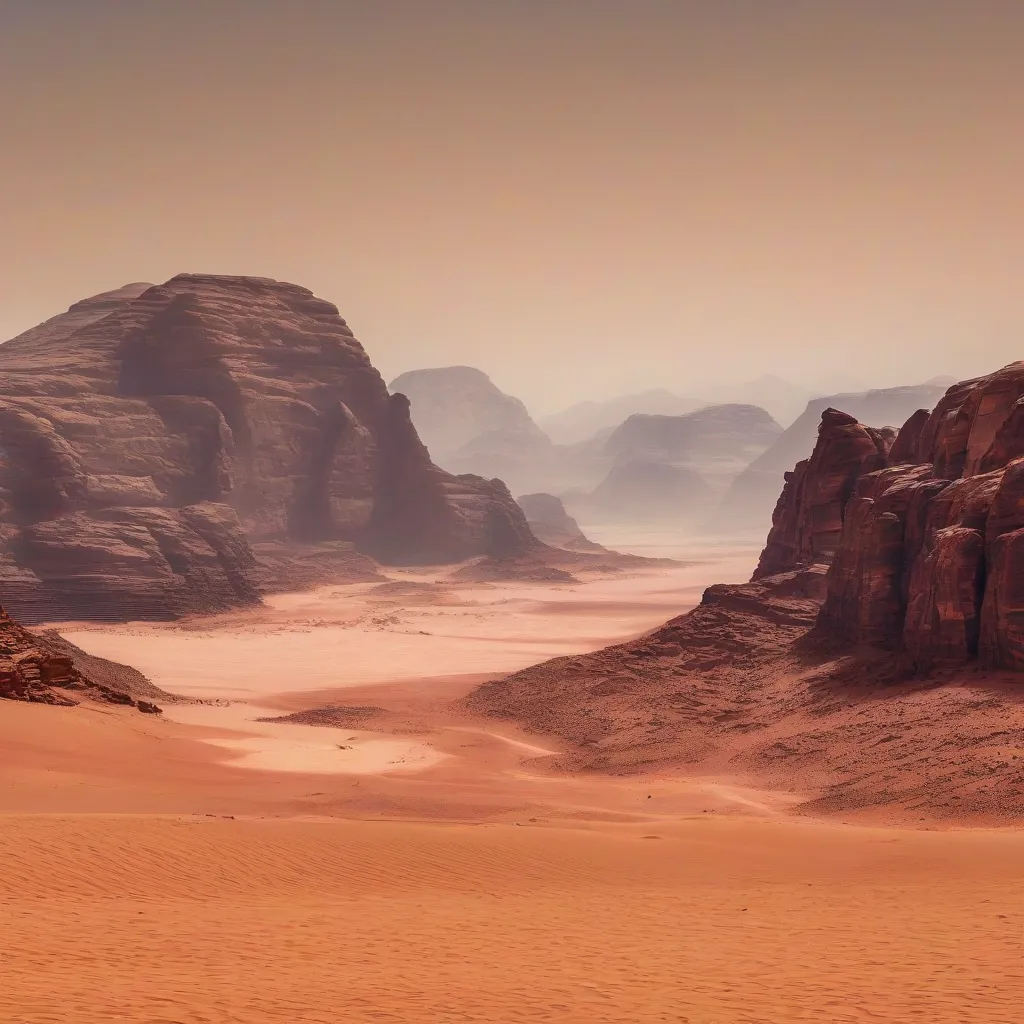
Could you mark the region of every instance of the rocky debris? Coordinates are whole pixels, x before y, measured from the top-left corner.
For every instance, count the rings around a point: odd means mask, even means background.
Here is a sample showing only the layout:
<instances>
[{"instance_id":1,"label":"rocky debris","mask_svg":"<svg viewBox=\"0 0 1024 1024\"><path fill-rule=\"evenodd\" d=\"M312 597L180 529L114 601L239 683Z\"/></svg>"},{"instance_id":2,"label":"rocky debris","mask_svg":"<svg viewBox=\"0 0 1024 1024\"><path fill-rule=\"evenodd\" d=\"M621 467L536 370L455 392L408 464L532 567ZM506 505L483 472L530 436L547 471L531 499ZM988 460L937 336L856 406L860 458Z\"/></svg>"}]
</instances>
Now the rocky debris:
<instances>
[{"instance_id":1,"label":"rocky debris","mask_svg":"<svg viewBox=\"0 0 1024 1024\"><path fill-rule=\"evenodd\" d=\"M412 425L408 400L389 391L335 306L298 286L260 278L181 275L159 286L135 285L93 298L0 346L0 583L7 602L25 622L68 618L163 618L254 603L262 590L289 583L289 546L348 542L359 552L387 562L448 562L475 556L506 554L518 536L526 547L535 544L520 511L503 487L477 478L452 476L435 467ZM275 554L261 564L253 547L276 545Z\"/></svg>"},{"instance_id":2,"label":"rocky debris","mask_svg":"<svg viewBox=\"0 0 1024 1024\"><path fill-rule=\"evenodd\" d=\"M81 674L92 682L113 691L127 694L135 700L139 710L144 711L143 704L156 707L152 702L173 703L183 699L158 687L147 677L135 668L87 653L51 628L34 633L48 652L67 658L74 664Z\"/></svg>"},{"instance_id":3,"label":"rocky debris","mask_svg":"<svg viewBox=\"0 0 1024 1024\"><path fill-rule=\"evenodd\" d=\"M470 582L520 582L560 584L565 583L578 583L579 579L566 569L560 568L538 558L485 558L474 560L459 568L452 576L452 580Z\"/></svg>"},{"instance_id":4,"label":"rocky debris","mask_svg":"<svg viewBox=\"0 0 1024 1024\"><path fill-rule=\"evenodd\" d=\"M817 565L742 585L710 587L698 607L638 639L587 654L555 659L479 686L461 704L471 715L515 720L532 733L559 738L563 752L549 764L550 770L599 771L622 775L663 771L720 778L792 795L792 812L918 825L923 821L1007 825L1024 819L1024 786L1015 752L1024 746L1024 705L1011 673L936 667L926 680L914 677L893 653L863 645L847 652L814 628L826 585L826 566Z\"/></svg>"},{"instance_id":5,"label":"rocky debris","mask_svg":"<svg viewBox=\"0 0 1024 1024\"><path fill-rule=\"evenodd\" d=\"M774 444L738 474L717 506L712 525L716 530L753 531L760 533L770 526L772 511L784 482L784 475L800 462L809 458L815 445L822 414L828 408L840 409L862 423L895 428L922 407L931 408L943 397L944 385L929 383L921 385L875 390L861 393L839 394L813 399L802 414L778 437Z\"/></svg>"},{"instance_id":6,"label":"rocky debris","mask_svg":"<svg viewBox=\"0 0 1024 1024\"><path fill-rule=\"evenodd\" d=\"M1024 363L1015 363L989 376L953 385L928 417L915 412L891 446L853 419L826 409L813 456L789 475L755 578L814 563L829 565L827 595L819 619L820 631L850 644L867 643L900 652L918 672L977 659L989 668L1024 669L1024 472L1024 456L1020 456L1021 401L1024 396Z\"/></svg>"},{"instance_id":7,"label":"rocky debris","mask_svg":"<svg viewBox=\"0 0 1024 1024\"><path fill-rule=\"evenodd\" d=\"M469 713L517 720L536 733L558 736L577 749L568 760L574 768L596 769L649 767L654 763L689 761L694 748L643 751L649 729L654 733L678 729L686 732L696 709L708 707L718 716L743 703L742 697L734 704L712 680L698 685L702 673L747 672L782 655L813 625L820 603L822 573L816 569L737 586L720 585L708 589L698 607L638 639L583 655L558 658L480 685L462 703ZM692 739L698 748L707 740Z\"/></svg>"},{"instance_id":8,"label":"rocky debris","mask_svg":"<svg viewBox=\"0 0 1024 1024\"><path fill-rule=\"evenodd\" d=\"M60 638L56 642L49 634L36 635L25 629L0 608L0 698L63 706L73 706L79 703L78 696L110 703L132 706L145 713L159 714L162 710L150 701L138 700L126 690L107 685L107 681L119 682L135 671L101 659L90 659L98 665L102 663L99 679L82 673L81 666L91 660L87 657L81 660L70 654L78 649ZM164 695L150 684L146 696Z\"/></svg>"},{"instance_id":9,"label":"rocky debris","mask_svg":"<svg viewBox=\"0 0 1024 1024\"><path fill-rule=\"evenodd\" d=\"M522 508L533 533L543 543L568 550L597 552L605 550L602 546L591 541L587 538L575 520L566 511L561 499L553 495L544 493L520 495L516 500L518 505Z\"/></svg>"},{"instance_id":10,"label":"rocky debris","mask_svg":"<svg viewBox=\"0 0 1024 1024\"><path fill-rule=\"evenodd\" d=\"M326 727L358 727L386 713L384 708L373 706L357 706L334 704L326 704L275 717L261 717L254 720L262 722L297 724Z\"/></svg>"}]
</instances>

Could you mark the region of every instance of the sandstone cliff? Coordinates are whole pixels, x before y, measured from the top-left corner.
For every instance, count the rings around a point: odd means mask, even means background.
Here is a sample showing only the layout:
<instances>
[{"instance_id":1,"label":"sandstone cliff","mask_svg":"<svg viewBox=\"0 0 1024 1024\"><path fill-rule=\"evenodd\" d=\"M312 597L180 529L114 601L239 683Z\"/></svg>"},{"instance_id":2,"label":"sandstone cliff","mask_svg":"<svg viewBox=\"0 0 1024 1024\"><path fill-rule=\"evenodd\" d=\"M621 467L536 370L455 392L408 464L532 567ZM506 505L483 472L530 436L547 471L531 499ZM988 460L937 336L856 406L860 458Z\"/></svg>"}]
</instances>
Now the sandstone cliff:
<instances>
[{"instance_id":1,"label":"sandstone cliff","mask_svg":"<svg viewBox=\"0 0 1024 1024\"><path fill-rule=\"evenodd\" d=\"M715 512L713 529L762 534L769 527L773 508L783 484L784 476L795 464L810 457L822 414L828 408L838 409L860 421L879 428L885 426L897 427L919 408L931 408L944 394L944 386L929 384L875 390L862 393L837 394L812 400L801 415L784 431L770 447L756 458L733 480Z\"/></svg>"},{"instance_id":2,"label":"sandstone cliff","mask_svg":"<svg viewBox=\"0 0 1024 1024\"><path fill-rule=\"evenodd\" d=\"M750 584L708 587L699 606L638 639L580 656L556 659L481 685L462 704L472 714L510 718L563 741L556 766L623 773L662 768L733 780L792 794L792 808L809 813L837 813L916 824L924 820L1005 824L1024 819L1024 790L1017 755L1024 742L1024 706L1020 686L1024 660L1024 362L949 388L932 412L913 412L897 434L865 426L843 411L824 409L814 452L789 474L760 563Z\"/></svg>"},{"instance_id":3,"label":"sandstone cliff","mask_svg":"<svg viewBox=\"0 0 1024 1024\"><path fill-rule=\"evenodd\" d=\"M433 465L411 422L407 398L391 394L335 306L301 287L260 278L181 275L159 286L134 285L78 303L66 313L0 346L0 593L21 619L163 617L257 601L261 587L287 583L282 545L347 544L384 562L451 561L475 555L515 554L538 546L517 506L501 483L448 475ZM263 565L256 556L265 545L277 558Z\"/></svg>"},{"instance_id":4,"label":"sandstone cliff","mask_svg":"<svg viewBox=\"0 0 1024 1024\"><path fill-rule=\"evenodd\" d=\"M789 475L755 579L818 562L828 564L827 594L819 619L819 631L846 642L871 644L897 651L918 671L979 660L983 667L1024 670L1024 365L1021 361L987 376L951 386L930 414L914 412L890 445L880 434L833 410L825 411L813 456Z\"/></svg>"}]
</instances>

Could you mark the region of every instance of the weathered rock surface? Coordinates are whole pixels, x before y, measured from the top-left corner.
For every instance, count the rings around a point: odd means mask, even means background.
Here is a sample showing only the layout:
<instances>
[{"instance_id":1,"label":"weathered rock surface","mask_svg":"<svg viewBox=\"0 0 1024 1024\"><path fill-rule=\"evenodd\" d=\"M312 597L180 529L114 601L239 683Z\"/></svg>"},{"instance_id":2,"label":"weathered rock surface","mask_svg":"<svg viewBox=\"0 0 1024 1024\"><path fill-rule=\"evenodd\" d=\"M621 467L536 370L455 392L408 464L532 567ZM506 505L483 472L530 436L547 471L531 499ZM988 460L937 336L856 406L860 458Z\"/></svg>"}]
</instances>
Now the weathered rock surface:
<instances>
[{"instance_id":1,"label":"weathered rock surface","mask_svg":"<svg viewBox=\"0 0 1024 1024\"><path fill-rule=\"evenodd\" d=\"M1015 685L1024 669L1024 461L1017 434L1024 383L1024 361L981 379L952 386L932 414L911 416L896 438L835 410L825 410L815 451L789 477L756 578L746 585L709 586L699 606L637 639L583 655L559 658L483 684L462 702L470 713L512 719L563 741L556 767L624 773L684 769L691 774L748 779L759 786L801 795L796 811L866 815L872 820L1014 823L1024 819L1024 787L1017 762L1006 753L1024 745L1024 704Z\"/></svg>"},{"instance_id":2,"label":"weathered rock surface","mask_svg":"<svg viewBox=\"0 0 1024 1024\"><path fill-rule=\"evenodd\" d=\"M433 465L410 420L408 400L391 394L335 307L299 286L258 278L181 275L159 286L134 285L87 300L0 347L0 594L23 619L161 617L226 608L258 600L260 588L274 587L273 566L260 565L252 547L345 543L384 562L441 562L538 545L504 486L471 477L452 477Z\"/></svg>"},{"instance_id":3,"label":"weathered rock surface","mask_svg":"<svg viewBox=\"0 0 1024 1024\"><path fill-rule=\"evenodd\" d=\"M58 636L31 633L10 617L4 608L0 608L0 698L55 705L72 706L79 703L79 697L132 706L145 713L160 713L161 709L148 698L169 697L127 666L88 656ZM94 674L85 674L83 661L89 662ZM118 685L127 681L129 686Z\"/></svg>"},{"instance_id":4,"label":"weathered rock surface","mask_svg":"<svg viewBox=\"0 0 1024 1024\"><path fill-rule=\"evenodd\" d=\"M854 417L829 407L822 414L818 440L810 459L798 463L792 472L785 474L785 483L773 517L773 525L753 579L759 579L800 566L831 561L839 541L844 512L856 482L862 474L884 467L892 438L883 432L861 425Z\"/></svg>"},{"instance_id":5,"label":"weathered rock surface","mask_svg":"<svg viewBox=\"0 0 1024 1024\"><path fill-rule=\"evenodd\" d=\"M773 445L748 465L732 482L715 510L714 528L744 532L755 531L759 533L769 527L774 506L786 474L798 463L809 458L814 447L822 414L826 408L840 409L862 423L878 427L897 427L922 407L931 408L942 398L945 387L930 383L921 385L875 390L862 393L838 394L812 400L804 411L778 438Z\"/></svg>"},{"instance_id":6,"label":"weathered rock surface","mask_svg":"<svg viewBox=\"0 0 1024 1024\"><path fill-rule=\"evenodd\" d=\"M915 412L890 446L876 432L830 410L825 411L813 456L789 475L755 579L816 563L829 564L827 596L819 618L820 631L849 643L866 643L898 651L920 672L979 659L986 668L1024 669L1024 456L1020 456L1024 363L1015 363L989 376L953 385L927 418Z\"/></svg>"}]
</instances>

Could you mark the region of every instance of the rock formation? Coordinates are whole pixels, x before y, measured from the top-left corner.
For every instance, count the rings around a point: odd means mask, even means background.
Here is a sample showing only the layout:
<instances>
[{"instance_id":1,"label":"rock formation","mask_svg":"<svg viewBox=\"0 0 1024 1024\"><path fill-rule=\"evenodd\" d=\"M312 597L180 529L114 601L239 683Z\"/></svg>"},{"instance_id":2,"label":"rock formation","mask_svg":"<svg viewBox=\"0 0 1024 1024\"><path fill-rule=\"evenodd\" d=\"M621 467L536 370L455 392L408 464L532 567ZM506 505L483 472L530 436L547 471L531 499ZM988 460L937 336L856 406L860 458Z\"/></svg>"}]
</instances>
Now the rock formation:
<instances>
[{"instance_id":1,"label":"rock formation","mask_svg":"<svg viewBox=\"0 0 1024 1024\"><path fill-rule=\"evenodd\" d=\"M890 446L880 434L835 411L825 410L813 457L789 475L755 579L817 563L828 564L827 595L817 624L820 632L848 643L876 645L899 652L918 672L978 660L985 667L1024 670L1024 458L1020 431L1024 422L1024 365L1021 361L992 374L952 386L930 414L913 413Z\"/></svg>"},{"instance_id":2,"label":"rock formation","mask_svg":"<svg viewBox=\"0 0 1024 1024\"><path fill-rule=\"evenodd\" d=\"M618 461L642 459L684 465L720 459L737 460L742 467L771 446L782 432L782 428L764 409L751 405L732 404L710 406L682 416L632 415L605 440L604 452Z\"/></svg>"},{"instance_id":3,"label":"rock formation","mask_svg":"<svg viewBox=\"0 0 1024 1024\"><path fill-rule=\"evenodd\" d=\"M795 566L831 561L839 540L845 508L858 478L864 473L886 466L887 449L893 442L892 435L863 426L846 413L828 407L822 414L818 440L810 459L799 462L793 471L785 474L785 481L773 518L773 525L753 579L758 579L791 569Z\"/></svg>"},{"instance_id":4,"label":"rock formation","mask_svg":"<svg viewBox=\"0 0 1024 1024\"><path fill-rule=\"evenodd\" d=\"M298 286L259 278L181 275L159 286L134 285L96 297L0 346L0 593L21 619L164 617L258 601L259 588L289 583L270 577L258 557L265 546L276 553L276 571L283 570L282 545L346 544L385 562L446 561L537 546L520 510L500 483L446 474L433 465L411 422L407 398L391 394L335 307Z\"/></svg>"},{"instance_id":5,"label":"rock formation","mask_svg":"<svg viewBox=\"0 0 1024 1024\"><path fill-rule=\"evenodd\" d=\"M521 495L515 500L523 510L532 531L537 538L546 544L572 551L601 551L605 550L602 546L591 541L587 538L575 520L567 513L561 500L553 495L542 493Z\"/></svg>"},{"instance_id":6,"label":"rock formation","mask_svg":"<svg viewBox=\"0 0 1024 1024\"><path fill-rule=\"evenodd\" d=\"M945 388L935 383L915 386L883 389L854 394L839 394L812 400L801 415L783 432L769 448L751 462L731 483L716 509L712 529L761 534L769 527L773 508L784 482L784 475L797 463L811 456L822 414L826 408L839 409L861 422L877 427L897 427L919 408L930 409L943 395Z\"/></svg>"},{"instance_id":7,"label":"rock formation","mask_svg":"<svg viewBox=\"0 0 1024 1024\"><path fill-rule=\"evenodd\" d=\"M433 458L440 461L486 433L544 435L520 400L501 391L482 370L467 366L450 366L409 371L392 380L388 386L390 392L404 394L410 401L412 418L421 439L430 451Z\"/></svg>"},{"instance_id":8,"label":"rock formation","mask_svg":"<svg viewBox=\"0 0 1024 1024\"><path fill-rule=\"evenodd\" d=\"M1024 819L1024 786L1014 752L1024 744L1024 707L1018 687L1024 668L1024 456L1020 431L1024 415L1024 361L982 378L952 386L930 414L912 413L898 433L865 426L843 411L824 409L815 450L789 474L759 566L750 584L709 586L699 606L637 639L586 654L555 659L480 685L462 703L471 714L509 718L562 741L556 767L624 773L660 770L751 780L751 784L793 794L799 812L867 815L872 820L1013 823Z\"/></svg>"},{"instance_id":9,"label":"rock formation","mask_svg":"<svg viewBox=\"0 0 1024 1024\"><path fill-rule=\"evenodd\" d=\"M145 713L161 713L159 707L143 697L168 697L133 670L102 659L87 656L58 636L36 635L25 629L0 608L0 699L7 699L72 707L85 697L110 703L133 706ZM90 661L95 673L87 675L82 671L84 659ZM118 686L124 680L129 680L134 686Z\"/></svg>"},{"instance_id":10,"label":"rock formation","mask_svg":"<svg viewBox=\"0 0 1024 1024\"><path fill-rule=\"evenodd\" d=\"M412 420L433 461L451 472L501 479L515 489L527 488L551 478L557 453L551 441L533 420L522 401L499 390L486 374L472 366L453 366L412 371L402 374L389 384L392 394L404 394L409 400Z\"/></svg>"}]
</instances>

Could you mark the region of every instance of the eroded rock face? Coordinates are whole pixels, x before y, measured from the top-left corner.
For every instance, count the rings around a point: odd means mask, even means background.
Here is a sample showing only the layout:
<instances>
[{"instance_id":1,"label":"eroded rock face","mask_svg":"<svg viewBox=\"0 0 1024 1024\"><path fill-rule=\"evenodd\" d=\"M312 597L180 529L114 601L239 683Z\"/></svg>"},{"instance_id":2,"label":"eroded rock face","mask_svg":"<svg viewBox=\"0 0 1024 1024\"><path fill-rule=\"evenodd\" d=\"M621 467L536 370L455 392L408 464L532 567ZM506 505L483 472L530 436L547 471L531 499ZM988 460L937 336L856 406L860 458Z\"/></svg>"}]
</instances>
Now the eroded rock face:
<instances>
[{"instance_id":1,"label":"eroded rock face","mask_svg":"<svg viewBox=\"0 0 1024 1024\"><path fill-rule=\"evenodd\" d=\"M56 642L45 636L31 633L10 617L4 608L0 607L0 699L14 700L63 706L72 706L78 703L77 695L112 703L133 706L144 713L159 714L161 709L150 701L140 699L125 690L117 689L98 681L83 673L68 650L77 650L58 637ZM96 664L130 673L134 671L101 659L92 659ZM155 695L161 693L153 688Z\"/></svg>"},{"instance_id":2,"label":"eroded rock face","mask_svg":"<svg viewBox=\"0 0 1024 1024\"><path fill-rule=\"evenodd\" d=\"M867 643L900 651L920 671L979 659L987 667L1024 670L1024 363L1017 362L986 377L953 385L930 414L914 413L890 447L881 441L874 456L869 449L870 428L825 413L814 455L790 474L755 578L820 562L828 565L827 595L817 622L821 631L851 643ZM840 501L838 542L829 550L837 519L835 501Z\"/></svg>"},{"instance_id":3,"label":"eroded rock face","mask_svg":"<svg viewBox=\"0 0 1024 1024\"><path fill-rule=\"evenodd\" d=\"M261 574L249 542L349 543L383 561L446 561L536 544L521 512L501 484L446 474L433 465L411 422L407 399L391 395L335 306L294 285L258 278L182 275L158 286L135 285L79 303L66 313L0 346L0 588L11 608L28 621L64 617L168 617L187 611L216 610L257 600Z\"/></svg>"},{"instance_id":4,"label":"eroded rock face","mask_svg":"<svg viewBox=\"0 0 1024 1024\"><path fill-rule=\"evenodd\" d=\"M773 525L753 579L759 579L800 566L830 562L838 544L845 510L856 483L861 475L886 466L886 454L892 439L886 433L861 425L854 417L829 407L822 414L818 440L810 459L798 463L792 473L786 474L785 485L773 516Z\"/></svg>"},{"instance_id":5,"label":"eroded rock face","mask_svg":"<svg viewBox=\"0 0 1024 1024\"><path fill-rule=\"evenodd\" d=\"M716 519L722 526L742 531L766 529L773 504L778 496L786 472L797 463L809 458L814 447L822 413L828 408L838 409L856 418L859 422L876 427L906 425L920 407L932 408L943 397L944 386L929 384L884 389L860 393L838 394L812 400L803 414L785 430L771 447L747 466L735 479L716 510ZM898 448L896 461L903 461ZM911 461L918 462L916 451Z\"/></svg>"}]
</instances>

